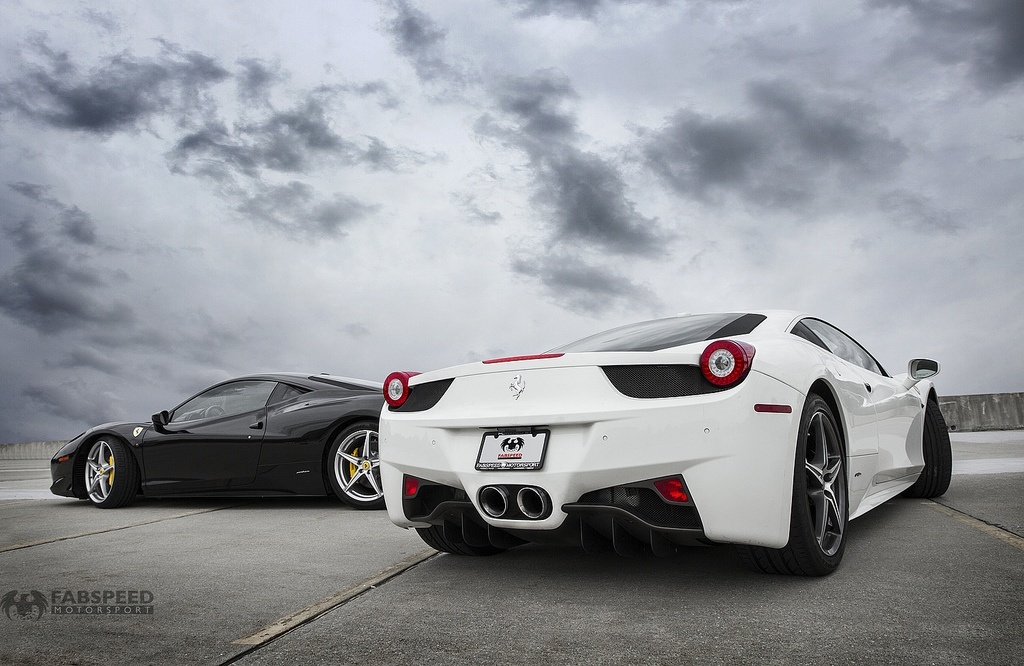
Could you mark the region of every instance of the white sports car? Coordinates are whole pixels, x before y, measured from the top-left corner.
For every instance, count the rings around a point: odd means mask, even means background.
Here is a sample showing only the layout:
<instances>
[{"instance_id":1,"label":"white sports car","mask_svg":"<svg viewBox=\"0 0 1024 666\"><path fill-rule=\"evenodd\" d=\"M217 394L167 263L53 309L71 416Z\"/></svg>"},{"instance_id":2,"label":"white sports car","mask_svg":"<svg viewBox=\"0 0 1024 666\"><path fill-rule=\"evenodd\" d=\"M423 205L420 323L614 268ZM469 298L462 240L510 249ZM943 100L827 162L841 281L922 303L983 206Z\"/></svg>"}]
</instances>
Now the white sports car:
<instances>
[{"instance_id":1,"label":"white sports car","mask_svg":"<svg viewBox=\"0 0 1024 666\"><path fill-rule=\"evenodd\" d=\"M916 497L940 496L948 487L951 470L949 437L930 378L939 372L939 363L926 359L910 360L907 374L890 377L870 353L842 331L817 318L793 312L767 311L676 316L624 326L533 356L499 358L426 373L393 372L387 379L380 428L380 467L389 518L400 527L415 528L426 543L440 551L468 555L489 555L526 542L569 543L594 551L674 553L678 545L736 543L744 561L759 571L820 576L834 571L843 557L847 522L901 493Z\"/></svg>"}]
</instances>

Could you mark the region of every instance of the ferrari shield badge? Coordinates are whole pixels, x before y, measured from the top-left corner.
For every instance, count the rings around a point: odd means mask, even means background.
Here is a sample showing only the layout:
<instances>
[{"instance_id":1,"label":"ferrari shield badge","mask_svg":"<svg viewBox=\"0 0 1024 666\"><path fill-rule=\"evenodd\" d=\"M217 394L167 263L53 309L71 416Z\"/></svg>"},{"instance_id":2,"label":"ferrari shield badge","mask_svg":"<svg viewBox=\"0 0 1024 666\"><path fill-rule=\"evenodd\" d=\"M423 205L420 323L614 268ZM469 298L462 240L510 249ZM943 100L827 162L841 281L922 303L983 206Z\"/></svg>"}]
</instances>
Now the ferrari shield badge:
<instances>
[{"instance_id":1,"label":"ferrari shield badge","mask_svg":"<svg viewBox=\"0 0 1024 666\"><path fill-rule=\"evenodd\" d=\"M138 437L143 430L145 428L141 427L135 427L133 431L133 437Z\"/></svg>"}]
</instances>

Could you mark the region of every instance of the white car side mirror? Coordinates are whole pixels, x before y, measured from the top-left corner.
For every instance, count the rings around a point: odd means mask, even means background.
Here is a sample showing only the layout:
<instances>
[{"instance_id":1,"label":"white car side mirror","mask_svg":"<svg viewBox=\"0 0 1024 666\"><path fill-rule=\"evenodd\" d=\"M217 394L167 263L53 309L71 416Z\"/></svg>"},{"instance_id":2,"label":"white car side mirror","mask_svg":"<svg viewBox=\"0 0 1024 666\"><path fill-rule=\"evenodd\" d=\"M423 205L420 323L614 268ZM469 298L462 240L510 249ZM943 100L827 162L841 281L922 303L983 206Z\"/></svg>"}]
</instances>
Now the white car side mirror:
<instances>
[{"instance_id":1,"label":"white car side mirror","mask_svg":"<svg viewBox=\"0 0 1024 666\"><path fill-rule=\"evenodd\" d=\"M907 376L903 383L904 388L909 390L921 380L930 378L936 376L940 371L940 366L939 362L929 359L912 359L908 364L908 369Z\"/></svg>"}]
</instances>

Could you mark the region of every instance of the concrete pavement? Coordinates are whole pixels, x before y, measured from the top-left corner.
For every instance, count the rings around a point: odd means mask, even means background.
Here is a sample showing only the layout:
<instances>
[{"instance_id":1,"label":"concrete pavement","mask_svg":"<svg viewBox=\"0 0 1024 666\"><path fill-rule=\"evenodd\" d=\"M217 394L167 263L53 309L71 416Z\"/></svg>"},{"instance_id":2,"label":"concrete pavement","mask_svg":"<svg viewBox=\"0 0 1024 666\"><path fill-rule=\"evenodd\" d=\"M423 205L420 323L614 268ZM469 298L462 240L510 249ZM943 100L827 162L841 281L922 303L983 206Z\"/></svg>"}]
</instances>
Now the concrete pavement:
<instances>
[{"instance_id":1,"label":"concrete pavement","mask_svg":"<svg viewBox=\"0 0 1024 666\"><path fill-rule=\"evenodd\" d=\"M544 664L697 663L1018 663L1024 648L1024 473L1015 470L1024 456L1024 432L954 434L955 476L942 502L898 499L851 523L845 561L837 573L823 580L765 576L744 570L730 547L691 549L671 558L590 556L573 549L527 546L488 559L432 555L414 533L392 527L383 512L359 512L330 500L143 500L125 509L103 511L72 499L17 499L48 488L47 478L10 480L0 475L0 511L0 593L40 591L50 599L55 591L151 591L152 615L44 615L37 620L0 620L0 663L107 663L116 657L137 664L310 663L376 664L529 663Z\"/></svg>"}]
</instances>

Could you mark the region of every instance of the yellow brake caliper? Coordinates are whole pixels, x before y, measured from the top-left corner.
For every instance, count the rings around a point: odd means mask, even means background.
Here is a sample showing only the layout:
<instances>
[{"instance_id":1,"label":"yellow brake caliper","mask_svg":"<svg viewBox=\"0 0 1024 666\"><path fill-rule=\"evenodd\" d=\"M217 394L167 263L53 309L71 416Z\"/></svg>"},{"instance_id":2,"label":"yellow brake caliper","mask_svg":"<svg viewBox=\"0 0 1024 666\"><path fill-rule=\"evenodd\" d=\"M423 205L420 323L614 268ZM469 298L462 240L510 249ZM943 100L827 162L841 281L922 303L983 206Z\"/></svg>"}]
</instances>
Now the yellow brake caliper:
<instances>
[{"instance_id":1,"label":"yellow brake caliper","mask_svg":"<svg viewBox=\"0 0 1024 666\"><path fill-rule=\"evenodd\" d=\"M353 478L356 474L358 469L355 464L349 462L349 479ZM360 450L358 447L353 449L352 455L357 458L360 454Z\"/></svg>"},{"instance_id":2,"label":"yellow brake caliper","mask_svg":"<svg viewBox=\"0 0 1024 666\"><path fill-rule=\"evenodd\" d=\"M114 457L110 456L109 460L110 470L108 481L108 485L111 486L113 485L114 475L115 471L114 466Z\"/></svg>"}]
</instances>

